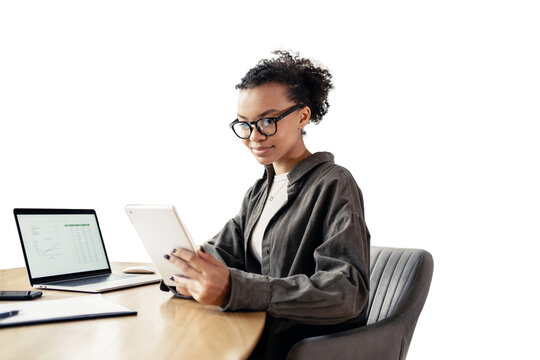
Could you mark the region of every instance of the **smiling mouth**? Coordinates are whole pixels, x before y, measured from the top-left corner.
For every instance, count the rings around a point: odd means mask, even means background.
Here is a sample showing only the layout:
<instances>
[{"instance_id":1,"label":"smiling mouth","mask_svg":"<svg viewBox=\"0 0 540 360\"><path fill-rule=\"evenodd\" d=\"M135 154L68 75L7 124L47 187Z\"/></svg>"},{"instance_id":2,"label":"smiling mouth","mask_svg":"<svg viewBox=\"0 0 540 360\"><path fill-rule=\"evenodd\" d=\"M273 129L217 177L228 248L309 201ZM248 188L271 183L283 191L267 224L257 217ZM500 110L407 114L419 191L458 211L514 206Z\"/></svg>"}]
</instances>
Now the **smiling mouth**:
<instances>
[{"instance_id":1,"label":"smiling mouth","mask_svg":"<svg viewBox=\"0 0 540 360\"><path fill-rule=\"evenodd\" d=\"M252 152L256 155L259 156L264 156L268 154L274 147L272 146L268 146L270 147L251 147Z\"/></svg>"}]
</instances>

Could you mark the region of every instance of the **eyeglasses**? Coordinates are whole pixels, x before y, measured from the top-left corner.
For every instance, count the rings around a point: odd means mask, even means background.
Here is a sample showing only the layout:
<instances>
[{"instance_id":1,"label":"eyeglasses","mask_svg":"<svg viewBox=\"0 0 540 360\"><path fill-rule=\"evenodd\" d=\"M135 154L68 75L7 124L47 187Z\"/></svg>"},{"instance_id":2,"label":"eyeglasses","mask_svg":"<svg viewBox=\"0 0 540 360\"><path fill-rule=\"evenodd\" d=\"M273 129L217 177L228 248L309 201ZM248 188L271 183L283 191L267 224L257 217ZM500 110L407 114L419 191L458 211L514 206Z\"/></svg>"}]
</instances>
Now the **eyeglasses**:
<instances>
[{"instance_id":1,"label":"eyeglasses","mask_svg":"<svg viewBox=\"0 0 540 360\"><path fill-rule=\"evenodd\" d=\"M270 136L274 135L277 131L277 122L290 114L296 110L304 107L304 105L298 104L289 109L279 116L275 117L266 117L250 122L240 121L236 119L231 123L229 125L237 136L242 139L246 139L250 138L253 130L253 125L257 129L259 133L265 136Z\"/></svg>"}]
</instances>

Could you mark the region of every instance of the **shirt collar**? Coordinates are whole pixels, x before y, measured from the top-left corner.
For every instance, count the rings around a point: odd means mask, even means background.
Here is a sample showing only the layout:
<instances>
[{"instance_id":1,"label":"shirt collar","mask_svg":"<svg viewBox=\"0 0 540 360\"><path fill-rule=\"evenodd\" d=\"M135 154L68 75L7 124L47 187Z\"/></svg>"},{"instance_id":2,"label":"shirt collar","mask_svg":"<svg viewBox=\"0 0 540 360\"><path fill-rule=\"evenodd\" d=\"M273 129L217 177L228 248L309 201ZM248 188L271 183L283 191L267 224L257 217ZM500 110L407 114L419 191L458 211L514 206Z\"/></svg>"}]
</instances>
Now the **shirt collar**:
<instances>
[{"instance_id":1,"label":"shirt collar","mask_svg":"<svg viewBox=\"0 0 540 360\"><path fill-rule=\"evenodd\" d=\"M304 159L293 168L288 174L289 184L293 184L300 179L311 170L315 167L325 162L334 162L334 155L329 152L317 152ZM265 165L266 171L263 177L268 177L268 180L271 181L275 175L275 172L272 164L267 164L269 165Z\"/></svg>"}]
</instances>

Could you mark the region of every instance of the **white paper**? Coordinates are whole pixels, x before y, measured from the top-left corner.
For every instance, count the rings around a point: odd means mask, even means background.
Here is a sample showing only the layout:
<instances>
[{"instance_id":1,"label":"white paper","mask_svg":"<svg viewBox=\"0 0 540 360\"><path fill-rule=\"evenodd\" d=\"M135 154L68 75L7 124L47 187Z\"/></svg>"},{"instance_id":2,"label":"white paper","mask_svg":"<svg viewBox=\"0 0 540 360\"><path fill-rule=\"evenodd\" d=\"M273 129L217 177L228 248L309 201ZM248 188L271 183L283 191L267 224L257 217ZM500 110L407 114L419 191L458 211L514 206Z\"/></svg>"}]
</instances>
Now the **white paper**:
<instances>
[{"instance_id":1,"label":"white paper","mask_svg":"<svg viewBox=\"0 0 540 360\"><path fill-rule=\"evenodd\" d=\"M18 310L19 314L8 318L0 319L0 326L11 324L46 321L49 320L70 319L74 317L82 317L94 315L102 315L124 313L132 312L132 310L108 300L100 294L96 294L53 300L25 301L14 302L7 304L0 304L0 313L14 310Z\"/></svg>"}]
</instances>

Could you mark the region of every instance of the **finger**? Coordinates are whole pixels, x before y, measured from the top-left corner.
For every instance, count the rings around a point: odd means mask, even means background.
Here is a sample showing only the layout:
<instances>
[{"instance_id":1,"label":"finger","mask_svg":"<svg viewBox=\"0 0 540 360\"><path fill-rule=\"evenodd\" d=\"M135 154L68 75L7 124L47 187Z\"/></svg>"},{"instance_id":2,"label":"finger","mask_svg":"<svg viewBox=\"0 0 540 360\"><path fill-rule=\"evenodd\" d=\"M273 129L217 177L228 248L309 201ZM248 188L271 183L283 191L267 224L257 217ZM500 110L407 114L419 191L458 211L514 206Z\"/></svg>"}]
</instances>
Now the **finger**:
<instances>
[{"instance_id":1,"label":"finger","mask_svg":"<svg viewBox=\"0 0 540 360\"><path fill-rule=\"evenodd\" d=\"M185 289L185 292L181 292L182 294L192 296L191 294L190 287L193 284L194 280L179 274L177 274L170 277L170 279L174 281L177 285L177 288Z\"/></svg>"},{"instance_id":2,"label":"finger","mask_svg":"<svg viewBox=\"0 0 540 360\"><path fill-rule=\"evenodd\" d=\"M186 296L192 297L192 296L187 288L179 286L176 286L176 291L180 294Z\"/></svg>"},{"instance_id":3,"label":"finger","mask_svg":"<svg viewBox=\"0 0 540 360\"><path fill-rule=\"evenodd\" d=\"M182 273L190 278L198 278L201 276L201 272L197 269L190 265L189 263L182 259L176 256L171 256L167 254L163 256L170 262L176 266Z\"/></svg>"},{"instance_id":4,"label":"finger","mask_svg":"<svg viewBox=\"0 0 540 360\"><path fill-rule=\"evenodd\" d=\"M171 255L179 258L189 263L193 267L201 272L205 272L203 271L208 268L208 263L200 258L197 254L185 249L177 247L173 249Z\"/></svg>"},{"instance_id":5,"label":"finger","mask_svg":"<svg viewBox=\"0 0 540 360\"><path fill-rule=\"evenodd\" d=\"M184 288L177 286L176 289L177 292L181 295L188 297L192 297L188 290L185 288Z\"/></svg>"},{"instance_id":6,"label":"finger","mask_svg":"<svg viewBox=\"0 0 540 360\"><path fill-rule=\"evenodd\" d=\"M202 246L197 250L197 255L198 253L199 257L213 265L216 266L224 267L225 265L209 253L205 251L203 247Z\"/></svg>"},{"instance_id":7,"label":"finger","mask_svg":"<svg viewBox=\"0 0 540 360\"><path fill-rule=\"evenodd\" d=\"M177 292L185 296L190 296L189 294L189 290L186 288L181 286L177 286L176 289Z\"/></svg>"}]
</instances>

